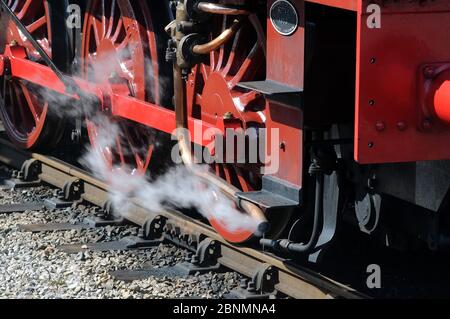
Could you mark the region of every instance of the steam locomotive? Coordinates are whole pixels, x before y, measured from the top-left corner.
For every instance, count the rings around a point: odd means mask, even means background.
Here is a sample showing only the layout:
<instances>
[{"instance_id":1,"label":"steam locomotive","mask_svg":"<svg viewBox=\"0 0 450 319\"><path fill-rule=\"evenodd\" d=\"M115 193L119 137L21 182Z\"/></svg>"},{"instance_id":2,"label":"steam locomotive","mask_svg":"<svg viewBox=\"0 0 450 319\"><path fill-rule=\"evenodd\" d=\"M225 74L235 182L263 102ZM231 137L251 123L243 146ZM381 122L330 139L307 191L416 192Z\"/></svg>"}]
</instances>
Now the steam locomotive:
<instances>
[{"instance_id":1,"label":"steam locomotive","mask_svg":"<svg viewBox=\"0 0 450 319\"><path fill-rule=\"evenodd\" d=\"M198 157L192 150L193 145L210 155L244 130L247 143L240 161L236 154L227 160L208 163L211 169L201 176L235 201L242 214L257 216L263 238L249 230L230 230L213 218L208 221L224 239L236 244L257 243L271 250L303 255L315 263L334 239L338 227L345 223L395 249L422 247L432 250L447 249L449 243L450 165L450 2L445 0L50 0L1 0L0 24L1 117L8 137L20 148L45 152L65 145L86 142L99 149L108 165L128 166L134 174L154 174L160 166L172 163L170 147L177 144L184 165L190 166ZM113 147L102 147L97 141L99 128L94 116L99 112L119 125L122 133ZM248 145L262 144L266 154L252 163ZM60 116L63 107L78 110L75 116ZM277 161L276 169L269 169L264 157ZM211 129L215 134L201 134Z\"/></svg>"}]
</instances>

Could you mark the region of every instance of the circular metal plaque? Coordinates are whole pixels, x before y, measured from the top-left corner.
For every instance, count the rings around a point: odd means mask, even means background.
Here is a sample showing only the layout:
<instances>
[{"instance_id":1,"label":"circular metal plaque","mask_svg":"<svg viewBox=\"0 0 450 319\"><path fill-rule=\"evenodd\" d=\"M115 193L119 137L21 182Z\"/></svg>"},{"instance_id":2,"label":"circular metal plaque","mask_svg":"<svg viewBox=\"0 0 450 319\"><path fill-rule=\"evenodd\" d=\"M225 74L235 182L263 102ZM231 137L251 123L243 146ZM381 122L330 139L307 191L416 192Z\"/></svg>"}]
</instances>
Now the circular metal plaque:
<instances>
[{"instance_id":1,"label":"circular metal plaque","mask_svg":"<svg viewBox=\"0 0 450 319\"><path fill-rule=\"evenodd\" d=\"M296 30L298 26L299 20L297 12L295 8L289 1L285 0L279 0L274 2L270 10L270 17L272 24L278 33L287 36L293 34Z\"/></svg>"}]
</instances>

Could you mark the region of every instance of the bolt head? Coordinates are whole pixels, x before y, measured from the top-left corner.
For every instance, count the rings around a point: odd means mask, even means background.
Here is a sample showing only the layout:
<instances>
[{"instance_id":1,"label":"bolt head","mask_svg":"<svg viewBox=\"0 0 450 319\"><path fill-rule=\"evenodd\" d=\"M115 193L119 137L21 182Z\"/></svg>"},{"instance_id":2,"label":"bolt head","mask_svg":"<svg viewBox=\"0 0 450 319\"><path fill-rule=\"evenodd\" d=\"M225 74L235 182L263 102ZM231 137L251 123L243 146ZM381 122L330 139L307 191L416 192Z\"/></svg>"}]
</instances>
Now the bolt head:
<instances>
[{"instance_id":1,"label":"bolt head","mask_svg":"<svg viewBox=\"0 0 450 319\"><path fill-rule=\"evenodd\" d=\"M397 128L401 131L405 131L407 128L407 126L406 122L402 121L399 121L397 124Z\"/></svg>"},{"instance_id":2,"label":"bolt head","mask_svg":"<svg viewBox=\"0 0 450 319\"><path fill-rule=\"evenodd\" d=\"M378 121L375 126L377 131L381 132L385 130L386 128L386 126L384 122L380 121Z\"/></svg>"}]
</instances>

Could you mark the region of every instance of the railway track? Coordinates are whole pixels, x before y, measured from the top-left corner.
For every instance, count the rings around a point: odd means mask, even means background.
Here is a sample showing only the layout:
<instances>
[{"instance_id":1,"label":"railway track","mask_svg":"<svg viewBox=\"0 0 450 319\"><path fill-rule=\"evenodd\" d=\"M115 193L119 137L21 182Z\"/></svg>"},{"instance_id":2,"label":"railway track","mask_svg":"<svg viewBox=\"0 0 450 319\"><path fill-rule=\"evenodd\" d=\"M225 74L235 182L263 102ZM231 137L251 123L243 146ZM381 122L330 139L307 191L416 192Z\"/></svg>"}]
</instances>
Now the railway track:
<instances>
[{"instance_id":1,"label":"railway track","mask_svg":"<svg viewBox=\"0 0 450 319\"><path fill-rule=\"evenodd\" d=\"M186 216L175 210L167 210L155 212L146 210L137 200L130 200L127 212L120 212L120 216L113 212L108 202L108 185L82 170L53 157L21 151L4 139L0 139L0 162L17 170L10 182L16 187L28 187L46 183L62 190L50 205L57 207L71 204L75 201L84 201L104 208L106 215L95 216L79 224L30 225L38 230L48 230L89 228L130 223L141 227L140 235L116 241L87 244L68 245L61 248L69 253L90 250L118 250L141 249L159 244L163 242L177 245L191 251L191 260L175 266L180 271L189 274L213 271L221 265L252 279L243 282L240 288L232 292L232 297L253 298L269 297L275 295L296 298L312 298L316 299L333 298L362 298L366 296L348 287L288 260L249 248L233 246L225 241L210 227L197 220ZM123 272L118 276L129 280L147 275L146 270Z\"/></svg>"}]
</instances>

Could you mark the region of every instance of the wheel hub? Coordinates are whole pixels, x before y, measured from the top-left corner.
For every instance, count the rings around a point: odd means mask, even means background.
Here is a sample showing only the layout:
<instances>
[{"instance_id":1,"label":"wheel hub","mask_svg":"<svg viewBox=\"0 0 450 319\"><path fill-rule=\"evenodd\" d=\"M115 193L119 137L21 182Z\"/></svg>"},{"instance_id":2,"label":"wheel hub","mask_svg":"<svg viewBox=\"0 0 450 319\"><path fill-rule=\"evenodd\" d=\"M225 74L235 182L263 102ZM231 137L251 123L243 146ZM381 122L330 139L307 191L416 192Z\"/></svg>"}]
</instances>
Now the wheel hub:
<instances>
[{"instance_id":1,"label":"wheel hub","mask_svg":"<svg viewBox=\"0 0 450 319\"><path fill-rule=\"evenodd\" d=\"M233 115L236 119L238 117L242 120L240 113L236 107L230 90L224 77L218 72L215 72L210 75L203 91L201 104L202 110L202 119L211 123L216 123L217 118L223 118L225 114Z\"/></svg>"}]
</instances>

